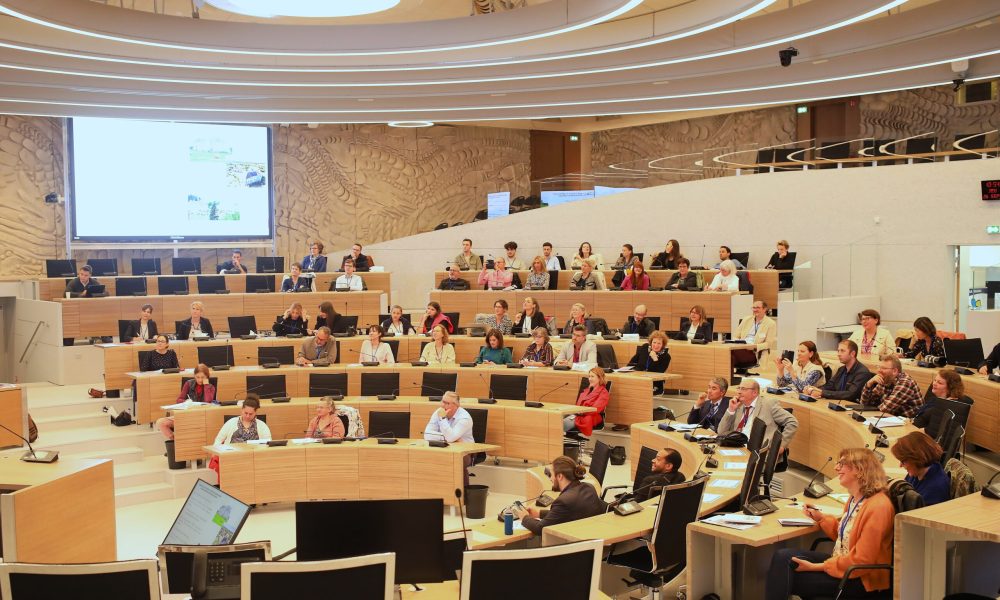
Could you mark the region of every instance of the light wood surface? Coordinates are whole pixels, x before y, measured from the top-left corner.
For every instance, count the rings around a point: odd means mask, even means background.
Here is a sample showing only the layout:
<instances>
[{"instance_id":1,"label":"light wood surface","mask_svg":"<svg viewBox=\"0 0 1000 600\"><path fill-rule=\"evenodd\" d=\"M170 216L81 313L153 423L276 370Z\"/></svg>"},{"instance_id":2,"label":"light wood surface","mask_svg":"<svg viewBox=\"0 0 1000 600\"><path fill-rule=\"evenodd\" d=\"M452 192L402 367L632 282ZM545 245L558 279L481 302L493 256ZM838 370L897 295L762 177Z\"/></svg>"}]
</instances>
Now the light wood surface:
<instances>
[{"instance_id":1,"label":"light wood surface","mask_svg":"<svg viewBox=\"0 0 1000 600\"><path fill-rule=\"evenodd\" d=\"M22 437L28 438L28 422L26 397L23 390L18 386L0 389L0 424L9 429L19 433ZM0 429L0 448L19 447L24 445L23 441L15 435L4 429Z\"/></svg>"},{"instance_id":2,"label":"light wood surface","mask_svg":"<svg viewBox=\"0 0 1000 600\"><path fill-rule=\"evenodd\" d=\"M51 464L27 463L20 461L16 454L0 455L0 489L16 491L0 495L0 510L3 522L3 557L6 562L68 563L115 561L117 554L113 464L111 460L63 459Z\"/></svg>"}]
</instances>

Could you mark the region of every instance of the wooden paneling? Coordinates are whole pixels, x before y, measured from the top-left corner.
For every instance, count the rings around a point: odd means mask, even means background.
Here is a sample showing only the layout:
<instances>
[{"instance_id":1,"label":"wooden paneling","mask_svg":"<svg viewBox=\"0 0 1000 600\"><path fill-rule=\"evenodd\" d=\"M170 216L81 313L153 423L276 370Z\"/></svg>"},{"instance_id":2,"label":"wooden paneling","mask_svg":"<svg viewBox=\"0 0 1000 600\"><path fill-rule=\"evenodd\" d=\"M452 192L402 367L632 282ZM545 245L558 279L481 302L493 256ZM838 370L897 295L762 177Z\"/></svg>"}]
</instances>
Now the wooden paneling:
<instances>
[{"instance_id":1,"label":"wooden paneling","mask_svg":"<svg viewBox=\"0 0 1000 600\"><path fill-rule=\"evenodd\" d=\"M6 428L15 432L19 432L21 436L27 438L29 433L26 426L27 418L26 412L27 406L23 390L19 386L0 390L0 423ZM0 429L0 448L17 447L22 446L24 442L19 438L5 429Z\"/></svg>"}]
</instances>

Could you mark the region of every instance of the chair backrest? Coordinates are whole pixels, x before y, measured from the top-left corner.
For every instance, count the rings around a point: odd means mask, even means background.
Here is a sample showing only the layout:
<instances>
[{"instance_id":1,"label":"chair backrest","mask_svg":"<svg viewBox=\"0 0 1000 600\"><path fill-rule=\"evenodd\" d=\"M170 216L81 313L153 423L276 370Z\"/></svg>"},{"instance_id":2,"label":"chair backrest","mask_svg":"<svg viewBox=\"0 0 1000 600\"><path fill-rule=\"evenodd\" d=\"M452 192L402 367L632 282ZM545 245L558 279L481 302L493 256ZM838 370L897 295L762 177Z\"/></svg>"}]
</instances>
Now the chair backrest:
<instances>
[{"instance_id":1,"label":"chair backrest","mask_svg":"<svg viewBox=\"0 0 1000 600\"><path fill-rule=\"evenodd\" d=\"M652 572L675 565L686 565L686 545L677 541L685 539L687 525L697 520L702 497L708 477L704 477L688 482L664 487L659 502L652 535Z\"/></svg>"},{"instance_id":2,"label":"chair backrest","mask_svg":"<svg viewBox=\"0 0 1000 600\"><path fill-rule=\"evenodd\" d=\"M660 330L660 317L658 316L647 316L647 318L653 322L656 330Z\"/></svg>"},{"instance_id":3,"label":"chair backrest","mask_svg":"<svg viewBox=\"0 0 1000 600\"><path fill-rule=\"evenodd\" d=\"M749 260L750 252L734 252L730 254L730 258L733 259L738 260L745 268L749 268Z\"/></svg>"},{"instance_id":4,"label":"chair backrest","mask_svg":"<svg viewBox=\"0 0 1000 600\"><path fill-rule=\"evenodd\" d=\"M389 346L393 356L393 359L398 362L398 358L399 340L397 339L385 339L385 343Z\"/></svg>"},{"instance_id":5,"label":"chair backrest","mask_svg":"<svg viewBox=\"0 0 1000 600\"><path fill-rule=\"evenodd\" d=\"M347 373L309 373L309 397L318 397L338 394L347 395L348 389L348 378Z\"/></svg>"},{"instance_id":6,"label":"chair backrest","mask_svg":"<svg viewBox=\"0 0 1000 600\"><path fill-rule=\"evenodd\" d=\"M188 278L181 276L157 276L157 285L159 295L172 295L181 292L185 294L189 293Z\"/></svg>"},{"instance_id":7,"label":"chair backrest","mask_svg":"<svg viewBox=\"0 0 1000 600\"><path fill-rule=\"evenodd\" d=\"M561 271L562 270L566 270L566 265L565 260L563 256L557 254L556 258L560 266Z\"/></svg>"},{"instance_id":8,"label":"chair backrest","mask_svg":"<svg viewBox=\"0 0 1000 600\"><path fill-rule=\"evenodd\" d=\"M751 281L750 273L746 271L737 271L736 274L739 284L739 291L753 292L754 287Z\"/></svg>"},{"instance_id":9,"label":"chair backrest","mask_svg":"<svg viewBox=\"0 0 1000 600\"><path fill-rule=\"evenodd\" d=\"M363 372L361 375L361 396L374 396L386 394L395 394L399 392L400 384L400 373L383 373Z\"/></svg>"},{"instance_id":10,"label":"chair backrest","mask_svg":"<svg viewBox=\"0 0 1000 600\"><path fill-rule=\"evenodd\" d=\"M282 373L278 375L248 375L246 379L246 387L248 393L257 393L260 398L267 399L286 396L286 386L285 377Z\"/></svg>"},{"instance_id":11,"label":"chair backrest","mask_svg":"<svg viewBox=\"0 0 1000 600\"><path fill-rule=\"evenodd\" d=\"M438 372L424 371L422 375L421 395L426 396L432 396L441 395L445 392L450 391L456 391L457 387L457 378L458 374L454 372Z\"/></svg>"},{"instance_id":12,"label":"chair backrest","mask_svg":"<svg viewBox=\"0 0 1000 600\"><path fill-rule=\"evenodd\" d=\"M333 326L331 328L331 333L346 333L351 328L357 328L358 316L344 315L340 315Z\"/></svg>"},{"instance_id":13,"label":"chair backrest","mask_svg":"<svg viewBox=\"0 0 1000 600\"><path fill-rule=\"evenodd\" d=\"M597 344L597 354L598 366L606 370L613 369L617 369L618 365L613 344Z\"/></svg>"},{"instance_id":14,"label":"chair backrest","mask_svg":"<svg viewBox=\"0 0 1000 600\"><path fill-rule=\"evenodd\" d=\"M157 561L152 559L102 563L74 564L47 564L7 563L0 565L0 592L6 600L42 598L90 598L113 597L122 600L157 600L161 597L159 580L157 574ZM110 585L114 585L114 593L108 593Z\"/></svg>"},{"instance_id":15,"label":"chair backrest","mask_svg":"<svg viewBox=\"0 0 1000 600\"><path fill-rule=\"evenodd\" d=\"M115 296L126 296L145 295L147 292L146 277L115 277L115 283L116 289Z\"/></svg>"},{"instance_id":16,"label":"chair backrest","mask_svg":"<svg viewBox=\"0 0 1000 600\"><path fill-rule=\"evenodd\" d=\"M521 375L511 375L491 374L490 379L490 384L494 397L501 399L516 400L526 400L527 392L527 376Z\"/></svg>"},{"instance_id":17,"label":"chair backrest","mask_svg":"<svg viewBox=\"0 0 1000 600\"><path fill-rule=\"evenodd\" d=\"M118 322L118 326L119 340L123 342L130 341L125 339L125 334L131 320L123 320L119 319Z\"/></svg>"},{"instance_id":18,"label":"chair backrest","mask_svg":"<svg viewBox=\"0 0 1000 600\"><path fill-rule=\"evenodd\" d=\"M197 347L198 358L198 362L205 364L210 367L224 365L235 366L234 355L232 346L228 345L204 346Z\"/></svg>"},{"instance_id":19,"label":"chair backrest","mask_svg":"<svg viewBox=\"0 0 1000 600\"><path fill-rule=\"evenodd\" d=\"M294 348L291 346L276 346L270 347L266 346L258 347L258 364L272 363L277 362L284 365L290 365L294 363Z\"/></svg>"},{"instance_id":20,"label":"chair backrest","mask_svg":"<svg viewBox=\"0 0 1000 600\"><path fill-rule=\"evenodd\" d=\"M548 290L557 290L558 288L559 275L560 271L556 270L551 270L553 271L548 271L549 277ZM560 263L562 263L562 259L563 258L559 257Z\"/></svg>"},{"instance_id":21,"label":"chair backrest","mask_svg":"<svg viewBox=\"0 0 1000 600\"><path fill-rule=\"evenodd\" d=\"M642 445L636 466L635 477L633 483L633 490L640 486L643 479L652 474L652 460L656 457L658 450L653 449Z\"/></svg>"},{"instance_id":22,"label":"chair backrest","mask_svg":"<svg viewBox=\"0 0 1000 600\"><path fill-rule=\"evenodd\" d=\"M275 292L275 277L272 275L247 275L245 279L245 288L247 293L253 293L262 291Z\"/></svg>"},{"instance_id":23,"label":"chair backrest","mask_svg":"<svg viewBox=\"0 0 1000 600\"><path fill-rule=\"evenodd\" d=\"M528 549L466 551L462 556L460 600L527 597L536 598L594 598L598 595L603 545L601 540L589 540L582 542ZM567 577L552 577L553 573L572 573Z\"/></svg>"},{"instance_id":24,"label":"chair backrest","mask_svg":"<svg viewBox=\"0 0 1000 600\"><path fill-rule=\"evenodd\" d=\"M370 437L382 437L405 438L409 437L410 423L410 412L395 412L371 411L369 414L369 423L367 429Z\"/></svg>"},{"instance_id":25,"label":"chair backrest","mask_svg":"<svg viewBox=\"0 0 1000 600\"><path fill-rule=\"evenodd\" d=\"M597 481L602 486L610 460L611 447L602 441L598 440L595 443L590 465L589 472Z\"/></svg>"},{"instance_id":26,"label":"chair backrest","mask_svg":"<svg viewBox=\"0 0 1000 600\"><path fill-rule=\"evenodd\" d=\"M923 497L912 487L912 485L904 480L892 480L889 484L888 491L888 495L893 504L897 514L903 512L923 507L925 504Z\"/></svg>"},{"instance_id":27,"label":"chair backrest","mask_svg":"<svg viewBox=\"0 0 1000 600\"><path fill-rule=\"evenodd\" d=\"M471 416L473 423L473 427L472 432L475 443L485 443L487 434L488 420L489 410L485 409L467 408L466 410Z\"/></svg>"},{"instance_id":28,"label":"chair backrest","mask_svg":"<svg viewBox=\"0 0 1000 600\"><path fill-rule=\"evenodd\" d=\"M236 338L245 335L249 335L251 331L257 332L257 326L255 316L251 315L245 316L231 316L227 318L231 337Z\"/></svg>"},{"instance_id":29,"label":"chair backrest","mask_svg":"<svg viewBox=\"0 0 1000 600\"><path fill-rule=\"evenodd\" d=\"M965 427L961 426L956 423L949 429L942 439L941 446L944 451L940 464L944 465L950 458L958 458L961 445L965 435Z\"/></svg>"},{"instance_id":30,"label":"chair backrest","mask_svg":"<svg viewBox=\"0 0 1000 600\"><path fill-rule=\"evenodd\" d=\"M937 141L937 137L921 137L919 138L913 138L906 141L906 154L918 154L935 152ZM928 160L934 160L932 158Z\"/></svg>"},{"instance_id":31,"label":"chair backrest","mask_svg":"<svg viewBox=\"0 0 1000 600\"><path fill-rule=\"evenodd\" d=\"M444 315L448 317L451 322L453 327L456 332L458 331L460 314L459 312L444 312Z\"/></svg>"},{"instance_id":32,"label":"chair backrest","mask_svg":"<svg viewBox=\"0 0 1000 600\"><path fill-rule=\"evenodd\" d=\"M751 432L748 438L747 447L748 451L758 451L762 447L766 430L766 424L761 418L754 418L752 425Z\"/></svg>"},{"instance_id":33,"label":"chair backrest","mask_svg":"<svg viewBox=\"0 0 1000 600\"><path fill-rule=\"evenodd\" d=\"M160 259L158 258L131 258L131 273L136 276L145 275L159 275L162 273Z\"/></svg>"},{"instance_id":34,"label":"chair backrest","mask_svg":"<svg viewBox=\"0 0 1000 600\"><path fill-rule=\"evenodd\" d=\"M212 294L218 291L227 290L226 285L225 276L221 275L198 275L196 279L198 292L200 294Z\"/></svg>"},{"instance_id":35,"label":"chair backrest","mask_svg":"<svg viewBox=\"0 0 1000 600\"><path fill-rule=\"evenodd\" d=\"M395 553L386 553L319 561L278 561L243 563L240 575L241 598L259 600L284 600L288 598L304 598L314 593L317 589L336 590L336 596L344 598L362 598L390 600L394 597L395 564L396 560Z\"/></svg>"},{"instance_id":36,"label":"chair backrest","mask_svg":"<svg viewBox=\"0 0 1000 600\"><path fill-rule=\"evenodd\" d=\"M585 319L585 324L588 334L605 334L609 331L607 323L604 318L596 317L589 317Z\"/></svg>"}]
</instances>

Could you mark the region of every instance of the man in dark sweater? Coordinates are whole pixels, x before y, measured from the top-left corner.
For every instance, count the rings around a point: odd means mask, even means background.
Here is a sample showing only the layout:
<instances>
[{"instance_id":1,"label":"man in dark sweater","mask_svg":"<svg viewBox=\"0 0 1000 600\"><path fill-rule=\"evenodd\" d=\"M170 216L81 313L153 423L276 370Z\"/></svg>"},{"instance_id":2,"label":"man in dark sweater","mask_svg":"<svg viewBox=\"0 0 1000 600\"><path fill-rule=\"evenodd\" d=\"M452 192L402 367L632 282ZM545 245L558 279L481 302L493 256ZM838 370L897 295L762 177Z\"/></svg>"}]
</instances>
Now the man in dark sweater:
<instances>
[{"instance_id":1,"label":"man in dark sweater","mask_svg":"<svg viewBox=\"0 0 1000 600\"><path fill-rule=\"evenodd\" d=\"M559 496L544 515L539 509L533 507L514 510L515 518L520 519L524 527L536 535L540 535L544 527L572 521L602 514L606 511L606 505L600 498L593 486L582 481L586 474L586 469L568 456L560 456L554 460L548 471L552 486L552 490L560 492Z\"/></svg>"},{"instance_id":2,"label":"man in dark sweater","mask_svg":"<svg viewBox=\"0 0 1000 600\"><path fill-rule=\"evenodd\" d=\"M678 484L685 481L685 476L680 471L682 456L675 449L664 449L659 451L652 461L652 474L644 478L634 492L636 500L641 502L646 500L666 486Z\"/></svg>"}]
</instances>

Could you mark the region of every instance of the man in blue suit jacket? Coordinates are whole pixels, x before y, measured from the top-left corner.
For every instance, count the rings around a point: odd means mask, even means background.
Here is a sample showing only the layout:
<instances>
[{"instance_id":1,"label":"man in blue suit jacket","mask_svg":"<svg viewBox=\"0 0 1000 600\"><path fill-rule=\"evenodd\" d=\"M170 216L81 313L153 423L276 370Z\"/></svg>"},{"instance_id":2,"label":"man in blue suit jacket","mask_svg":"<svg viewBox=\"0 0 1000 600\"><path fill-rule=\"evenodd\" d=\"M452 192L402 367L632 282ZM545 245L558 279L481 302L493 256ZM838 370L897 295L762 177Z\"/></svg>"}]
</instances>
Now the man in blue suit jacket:
<instances>
[{"instance_id":1,"label":"man in blue suit jacket","mask_svg":"<svg viewBox=\"0 0 1000 600\"><path fill-rule=\"evenodd\" d=\"M327 268L327 257L322 255L324 247L322 243L317 241L312 243L310 250L310 255L306 256L302 261L303 271L314 272L326 272Z\"/></svg>"},{"instance_id":2,"label":"man in blue suit jacket","mask_svg":"<svg viewBox=\"0 0 1000 600\"><path fill-rule=\"evenodd\" d=\"M728 381L721 377L715 377L710 380L707 391L700 394L692 410L688 415L688 424L694 424L717 431L720 422L727 409L725 395L728 388Z\"/></svg>"}]
</instances>

